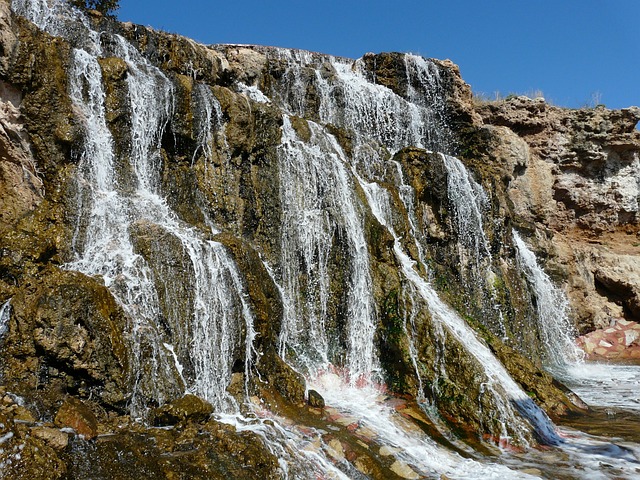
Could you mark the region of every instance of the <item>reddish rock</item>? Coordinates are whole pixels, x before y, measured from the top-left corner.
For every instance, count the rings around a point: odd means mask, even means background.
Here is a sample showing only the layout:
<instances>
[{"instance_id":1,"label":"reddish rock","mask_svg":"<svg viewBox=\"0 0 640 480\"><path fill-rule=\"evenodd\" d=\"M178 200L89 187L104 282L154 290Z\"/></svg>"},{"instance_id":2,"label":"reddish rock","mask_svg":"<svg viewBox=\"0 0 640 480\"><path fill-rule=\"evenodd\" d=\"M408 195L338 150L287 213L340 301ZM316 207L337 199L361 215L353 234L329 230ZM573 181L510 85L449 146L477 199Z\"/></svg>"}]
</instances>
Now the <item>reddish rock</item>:
<instances>
[{"instance_id":1,"label":"reddish rock","mask_svg":"<svg viewBox=\"0 0 640 480\"><path fill-rule=\"evenodd\" d=\"M577 345L585 351L589 359L596 360L616 359L620 360L625 359L635 359L640 358L640 324L619 318L608 328L594 331L582 336L577 339Z\"/></svg>"},{"instance_id":2,"label":"reddish rock","mask_svg":"<svg viewBox=\"0 0 640 480\"><path fill-rule=\"evenodd\" d=\"M92 411L81 401L73 397L69 397L59 409L54 421L55 424L60 427L72 428L77 433L83 436L87 439L91 439L97 436L98 432L98 422Z\"/></svg>"}]
</instances>

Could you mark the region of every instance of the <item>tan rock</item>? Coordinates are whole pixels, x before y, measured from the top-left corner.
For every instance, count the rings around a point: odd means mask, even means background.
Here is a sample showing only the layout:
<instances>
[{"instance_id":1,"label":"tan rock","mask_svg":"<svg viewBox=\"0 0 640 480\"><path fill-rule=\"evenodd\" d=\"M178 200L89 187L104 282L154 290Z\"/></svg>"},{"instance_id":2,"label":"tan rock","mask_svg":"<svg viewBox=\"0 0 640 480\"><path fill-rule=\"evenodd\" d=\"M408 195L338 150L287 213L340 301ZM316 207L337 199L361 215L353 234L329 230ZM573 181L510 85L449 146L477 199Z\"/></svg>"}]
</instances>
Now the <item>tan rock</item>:
<instances>
[{"instance_id":1,"label":"tan rock","mask_svg":"<svg viewBox=\"0 0 640 480\"><path fill-rule=\"evenodd\" d=\"M0 231L13 226L22 217L33 210L42 202L44 195L43 183L37 171L36 164L24 131L23 119L20 114L18 107L21 101L21 93L6 82L0 81L0 190L2 194L0 198Z\"/></svg>"},{"instance_id":2,"label":"tan rock","mask_svg":"<svg viewBox=\"0 0 640 480\"><path fill-rule=\"evenodd\" d=\"M359 427L356 432L357 435L365 439L370 441L375 439L378 435L377 432L367 427Z\"/></svg>"},{"instance_id":3,"label":"tan rock","mask_svg":"<svg viewBox=\"0 0 640 480\"><path fill-rule=\"evenodd\" d=\"M40 426L31 428L31 435L40 439L53 448L57 450L61 450L67 447L69 438L67 433L62 432L58 429L44 426Z\"/></svg>"},{"instance_id":4,"label":"tan rock","mask_svg":"<svg viewBox=\"0 0 640 480\"><path fill-rule=\"evenodd\" d=\"M235 48L230 48L227 52L227 58L231 69L238 75L240 80L248 84L252 84L255 78L257 78L262 72L267 62L266 56L253 49L242 47Z\"/></svg>"},{"instance_id":5,"label":"tan rock","mask_svg":"<svg viewBox=\"0 0 640 480\"><path fill-rule=\"evenodd\" d=\"M356 469L366 475L370 475L373 471L371 467L370 462L372 460L365 458L357 458L354 463Z\"/></svg>"},{"instance_id":6,"label":"tan rock","mask_svg":"<svg viewBox=\"0 0 640 480\"><path fill-rule=\"evenodd\" d=\"M389 456L394 455L402 450L398 448L394 447L386 446L382 446L379 451L380 456Z\"/></svg>"},{"instance_id":7,"label":"tan rock","mask_svg":"<svg viewBox=\"0 0 640 480\"><path fill-rule=\"evenodd\" d=\"M410 467L405 463L399 460L397 460L391 465L390 469L397 475L402 478L407 479L417 479L421 477Z\"/></svg>"},{"instance_id":8,"label":"tan rock","mask_svg":"<svg viewBox=\"0 0 640 480\"><path fill-rule=\"evenodd\" d=\"M341 443L338 439L334 438L327 443L327 452L330 456L339 461L344 461L345 457L344 449Z\"/></svg>"},{"instance_id":9,"label":"tan rock","mask_svg":"<svg viewBox=\"0 0 640 480\"><path fill-rule=\"evenodd\" d=\"M531 475L538 476L542 476L542 471L536 468L530 468L522 470L522 473L525 473Z\"/></svg>"},{"instance_id":10,"label":"tan rock","mask_svg":"<svg viewBox=\"0 0 640 480\"><path fill-rule=\"evenodd\" d=\"M596 344L588 338L585 340L583 348L586 353L589 354L593 353L596 347Z\"/></svg>"}]
</instances>

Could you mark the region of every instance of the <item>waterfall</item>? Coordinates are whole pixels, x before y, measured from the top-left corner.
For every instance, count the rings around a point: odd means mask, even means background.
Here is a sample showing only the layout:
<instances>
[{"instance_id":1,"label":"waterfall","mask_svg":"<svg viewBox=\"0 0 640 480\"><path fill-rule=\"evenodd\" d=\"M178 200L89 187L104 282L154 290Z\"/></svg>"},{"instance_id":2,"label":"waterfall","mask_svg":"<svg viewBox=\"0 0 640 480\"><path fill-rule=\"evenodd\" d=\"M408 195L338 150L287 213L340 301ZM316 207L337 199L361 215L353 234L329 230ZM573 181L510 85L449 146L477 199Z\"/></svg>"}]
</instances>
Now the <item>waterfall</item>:
<instances>
[{"instance_id":1,"label":"waterfall","mask_svg":"<svg viewBox=\"0 0 640 480\"><path fill-rule=\"evenodd\" d=\"M283 207L281 281L287 299L280 342L292 349L307 372L315 372L331 363L342 363L338 360L345 355L344 365L354 381L377 370L373 346L375 323L368 252L363 229L363 211L354 194L354 185L333 138L313 122L305 122L309 129L310 137L308 143L301 140L292 125L292 120L285 116L283 126L283 138L279 148L280 168L280 195ZM337 289L347 284L345 295L346 312L329 314L330 295L338 295ZM346 340L339 339L341 322L345 322ZM331 280L345 274L342 284L332 285ZM339 343L346 343L343 353Z\"/></svg>"},{"instance_id":2,"label":"waterfall","mask_svg":"<svg viewBox=\"0 0 640 480\"><path fill-rule=\"evenodd\" d=\"M544 348L544 360L548 367L555 368L562 367L568 364L580 363L585 355L576 345L575 340L577 333L569 317L569 305L566 297L561 290L556 287L549 277L539 265L535 255L520 236L518 232L514 230L513 235L518 261L535 298L535 305L538 322L537 326Z\"/></svg>"},{"instance_id":3,"label":"waterfall","mask_svg":"<svg viewBox=\"0 0 640 480\"><path fill-rule=\"evenodd\" d=\"M408 54L403 56L408 80L407 96L410 102L421 107L421 113L416 120L428 126L426 133L428 140L423 144L434 151L445 153L452 153L455 149L456 145L446 117L447 108L445 102L445 96L441 94L443 90L443 82L439 69L435 63L420 56Z\"/></svg>"},{"instance_id":4,"label":"waterfall","mask_svg":"<svg viewBox=\"0 0 640 480\"><path fill-rule=\"evenodd\" d=\"M483 258L487 258L490 264L491 256L488 241L484 233L483 220L483 212L487 210L489 201L487 196L482 187L470 175L468 171L459 159L448 155L440 154L447 171L447 186L449 200L453 213L459 245L471 251L472 258L478 269Z\"/></svg>"},{"instance_id":5,"label":"waterfall","mask_svg":"<svg viewBox=\"0 0 640 480\"><path fill-rule=\"evenodd\" d=\"M361 61L352 62L298 51L278 50L274 56L287 67L282 87L269 93L270 97L283 104L286 111L308 118L318 116L320 121L347 129L353 136L352 156L346 155L336 140L312 121L306 122L311 132L306 143L302 140L289 119L285 118L281 151L281 196L285 211L283 235L283 285L292 309L284 318L298 319L286 326L283 334L289 345L305 345L300 356L309 355L308 346L319 351L316 356L326 363L331 341L326 335L327 302L329 297L329 247L335 240L334 223L344 223L344 218L358 218L355 209L345 210L353 202L345 175L347 166L366 194L368 205L378 220L392 232L395 238L395 254L407 283L405 289L413 305L421 303L428 307L440 336L436 341L443 345L447 332L461 342L484 370L487 380L482 387L493 400L497 412L491 412L503 426L503 435L507 436L507 424L523 443L532 426L547 443L559 443L559 438L547 417L514 382L504 368L460 317L441 301L433 289L414 269L414 263L404 251L392 225L390 205L385 192L373 182L399 176L402 184L402 170L396 162L387 162L384 148L393 153L406 146L451 148L444 120L442 101L430 101L429 97L442 98L437 70L431 63L411 57L405 60L409 87L407 94L415 103L402 97L388 88L372 82ZM458 159L440 154L448 173L450 198L461 243L470 253L471 260L491 259L487 240L483 231L482 212L487 206L488 200L481 186L474 181ZM400 185L400 197L406 204L410 228L420 256L422 251L409 186ZM416 357L411 311L403 321L418 385L424 383ZM310 81L319 99L317 109L307 102L307 88ZM307 304L296 306L301 293ZM307 284L299 284L297 278L304 278ZM433 368L445 370L441 362ZM330 67L333 75L323 75Z\"/></svg>"},{"instance_id":6,"label":"waterfall","mask_svg":"<svg viewBox=\"0 0 640 480\"><path fill-rule=\"evenodd\" d=\"M362 60L355 61L294 50L277 49L275 54L269 52L274 61L284 63L286 70L276 88L269 92L269 96L274 99L289 113L346 129L354 135L352 161L362 173L369 177L380 176L385 169L385 159L389 153L393 154L409 145L451 154L455 144L446 122L446 107L443 100L443 86L438 66L432 61L408 54L403 59L407 76L408 90L406 99L387 87L374 83ZM312 88L318 99L317 105L308 103L308 92Z\"/></svg>"},{"instance_id":7,"label":"waterfall","mask_svg":"<svg viewBox=\"0 0 640 480\"><path fill-rule=\"evenodd\" d=\"M174 87L176 73L161 71L119 34L95 31L81 12L58 0L12 0L13 9L53 35L64 37L71 44L67 90L83 137L67 167L76 171L72 187L77 203L70 259L63 267L100 279L125 312L131 381L129 415L142 419L151 405L160 405L188 392L212 402L218 421L233 424L240 439L246 430L258 435L280 463L282 478L367 478L367 461L384 474L404 466L403 478L531 478L527 473L514 470L547 464L563 460L562 477L582 461L591 444L566 439L514 380L480 336L433 288L429 243L449 240L429 235L428 212L405 176L410 174L393 155L410 146L436 151L447 173L448 209L467 283L488 294L483 307L497 308L490 246L484 226L490 198L454 154L456 145L447 121L446 70L440 63L412 55L394 56L393 67L405 75L397 85L384 86L368 56L355 61L299 51L268 49L265 54L280 74L251 86L237 83L228 69L215 88L190 77L191 130L181 140L190 147L170 160L167 138L184 134L175 118L182 89ZM205 174L230 196L237 185L239 204L273 186L267 210L278 234L264 250L257 236L243 238L261 259L276 288L248 290L246 283L265 276L239 271L225 245L214 240L235 235L202 214L204 225L192 226L179 214L217 190L195 192L196 203L172 208L176 199L166 187L167 177L178 171L186 176ZM517 232L513 232L519 265L534 295L549 366L575 364L565 301ZM509 455L484 457L485 445L477 452L444 425L446 421L459 426L466 420L477 433L499 437L498 446L528 446L532 437L561 449L530 449L543 460L532 464ZM115 130L106 108L113 93L103 75L104 62L116 57L127 64L121 94L126 128ZM299 381L273 353L274 349L326 399L326 409L279 403L280 381L301 396ZM226 149L226 133L241 137L245 119L252 129L275 128L282 117L281 142L247 139L246 148L267 147L233 154L238 144ZM0 306L0 341L6 333L14 302L16 326L28 310L17 304L20 293ZM164 432L180 441L212 427L193 423ZM244 405L227 392L232 376L244 374ZM263 173L261 161L280 176L257 187L250 182ZM257 340L252 302L259 306L255 316L268 324L268 334ZM392 361L402 364L399 383L381 369ZM429 437L431 427L420 409L444 416L434 423L439 436ZM234 118L237 97L249 106L247 118ZM398 347L397 357L382 358L377 345ZM232 455L245 444L225 438L222 447ZM404 394L415 393L417 404L385 389L397 387ZM341 440L346 444L342 457L333 455ZM245 183L232 183L248 171L252 178ZM388 313L381 299L397 299ZM178 449L166 456L176 459L184 453ZM457 392L447 399L446 387L453 386ZM393 332L383 324L393 315ZM601 467L587 465L587 477ZM206 456L218 455L213 444ZM283 320L268 315L281 311ZM606 452L596 458L608 463ZM238 175L229 183L224 174ZM116 453L126 455L126 444Z\"/></svg>"},{"instance_id":8,"label":"waterfall","mask_svg":"<svg viewBox=\"0 0 640 480\"><path fill-rule=\"evenodd\" d=\"M507 437L506 425L523 435L519 440L525 442L528 426L522 422L514 411L513 404L519 413L535 428L537 433L548 443L557 445L560 441L553 425L546 415L522 390L510 376L502 364L496 359L487 346L478 339L477 335L456 312L443 302L428 282L422 278L415 268L415 262L404 252L400 240L389 221L390 215L388 208L389 203L379 201L383 196L381 189L375 184L362 184L375 217L394 235L394 252L400 264L403 275L410 283L413 291L425 301L434 322L444 328L457 339L474 358L483 369L487 380L481 384L494 398L499 420L503 425L503 435Z\"/></svg>"},{"instance_id":9,"label":"waterfall","mask_svg":"<svg viewBox=\"0 0 640 480\"><path fill-rule=\"evenodd\" d=\"M194 129L196 133L196 138L197 146L193 153L192 160L192 165L197 160L197 156L199 152L203 155L206 163L211 162L213 155L212 143L214 139L215 132L221 129L223 124L222 111L220 104L213 94L209 86L200 83L195 86L193 95L194 99Z\"/></svg>"},{"instance_id":10,"label":"waterfall","mask_svg":"<svg viewBox=\"0 0 640 480\"><path fill-rule=\"evenodd\" d=\"M245 374L248 378L253 354L253 318L237 268L222 245L207 238L208 234L183 224L163 198L160 185L160 141L173 113L173 85L159 69L150 64L120 35L112 35L102 43L81 13L60 2L14 0L13 9L55 35L63 36L74 45L69 80L69 94L84 123L85 136L78 167L78 209L80 216L73 243L77 258L65 267L90 275L98 275L123 307L130 321L128 336L131 342L133 382L131 409L134 414L142 414L149 398L160 404L186 391L196 393L211 402L218 411L238 408L225 390L230 381L235 350L244 345ZM105 116L105 94L98 56L118 56L127 63L128 103L131 109L129 151L119 158ZM156 257L165 254L185 258L189 278L180 278L177 272L162 272L149 263L154 258L146 258L137 251L135 234L167 236L178 241L177 251L155 252ZM201 86L196 90L203 113L196 122L198 148L208 158L212 132L221 116L214 100ZM185 384L184 365L190 365L190 372ZM76 35L82 29L87 35Z\"/></svg>"}]
</instances>

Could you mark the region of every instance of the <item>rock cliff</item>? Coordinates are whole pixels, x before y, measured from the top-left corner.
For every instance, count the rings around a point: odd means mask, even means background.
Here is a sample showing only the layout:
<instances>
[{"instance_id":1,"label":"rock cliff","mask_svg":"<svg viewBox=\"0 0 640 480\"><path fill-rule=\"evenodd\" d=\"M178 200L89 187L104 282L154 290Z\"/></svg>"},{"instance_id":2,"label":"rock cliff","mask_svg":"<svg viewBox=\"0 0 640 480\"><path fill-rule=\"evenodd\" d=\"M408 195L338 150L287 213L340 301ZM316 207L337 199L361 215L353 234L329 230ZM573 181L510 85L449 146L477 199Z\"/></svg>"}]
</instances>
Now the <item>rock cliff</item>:
<instances>
[{"instance_id":1,"label":"rock cliff","mask_svg":"<svg viewBox=\"0 0 640 480\"><path fill-rule=\"evenodd\" d=\"M179 36L112 20L93 11L88 18L60 4L39 18L33 2L1 0L0 13L0 463L7 478L80 478L91 471L94 478L156 477L185 478L280 478L287 469L293 477L306 478L311 468L333 468L296 453L290 442L316 428L323 433L309 443L353 478L413 478L421 467L386 453L384 440L331 407L314 391L312 405L304 405L307 386L333 374L350 387L376 386L394 412L456 454L465 455L456 437L484 454L508 443L516 448L555 441L538 406L554 419L582 409L580 402L541 368L551 357L535 303L541 302L523 270L514 236L521 232L541 260L544 269L571 300L571 322L583 333L609 325L614 318L637 321L640 315L640 155L639 108L566 110L521 96L491 103L476 102L454 63L394 53L369 54L355 61L306 52L237 45L204 46ZM237 415L233 427L225 415Z\"/></svg>"}]
</instances>

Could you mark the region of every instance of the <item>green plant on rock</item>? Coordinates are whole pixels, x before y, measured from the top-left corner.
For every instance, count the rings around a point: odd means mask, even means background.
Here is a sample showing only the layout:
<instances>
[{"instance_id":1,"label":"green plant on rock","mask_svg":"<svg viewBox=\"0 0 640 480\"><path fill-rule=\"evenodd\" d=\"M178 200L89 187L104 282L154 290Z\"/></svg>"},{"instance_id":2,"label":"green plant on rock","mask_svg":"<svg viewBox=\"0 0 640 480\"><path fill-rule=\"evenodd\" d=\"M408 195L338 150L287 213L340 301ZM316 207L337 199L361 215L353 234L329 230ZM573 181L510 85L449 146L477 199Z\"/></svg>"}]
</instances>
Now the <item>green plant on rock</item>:
<instances>
[{"instance_id":1,"label":"green plant on rock","mask_svg":"<svg viewBox=\"0 0 640 480\"><path fill-rule=\"evenodd\" d=\"M112 13L119 8L119 0L71 0L70 3L75 6L81 9L88 10L96 10L104 14L108 14Z\"/></svg>"}]
</instances>

